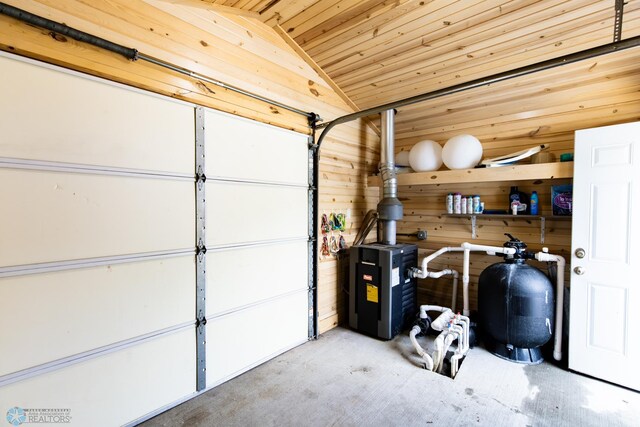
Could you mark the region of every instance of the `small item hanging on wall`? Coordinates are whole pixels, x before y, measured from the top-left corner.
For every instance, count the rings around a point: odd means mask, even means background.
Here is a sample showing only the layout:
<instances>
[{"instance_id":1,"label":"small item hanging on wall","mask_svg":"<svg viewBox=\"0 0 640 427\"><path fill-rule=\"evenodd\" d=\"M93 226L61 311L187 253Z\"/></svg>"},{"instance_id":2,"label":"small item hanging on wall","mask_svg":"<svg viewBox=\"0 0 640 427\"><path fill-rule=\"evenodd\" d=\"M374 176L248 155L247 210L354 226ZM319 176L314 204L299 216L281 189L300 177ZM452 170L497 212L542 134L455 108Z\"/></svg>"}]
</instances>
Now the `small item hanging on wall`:
<instances>
[{"instance_id":1,"label":"small item hanging on wall","mask_svg":"<svg viewBox=\"0 0 640 427\"><path fill-rule=\"evenodd\" d=\"M335 216L333 212L329 214L328 227L329 231L337 229L335 227Z\"/></svg>"},{"instance_id":2,"label":"small item hanging on wall","mask_svg":"<svg viewBox=\"0 0 640 427\"><path fill-rule=\"evenodd\" d=\"M334 235L332 234L330 238L329 245L329 249L332 255L337 255L339 248L338 243Z\"/></svg>"},{"instance_id":3,"label":"small item hanging on wall","mask_svg":"<svg viewBox=\"0 0 640 427\"><path fill-rule=\"evenodd\" d=\"M326 214L323 214L322 217L321 228L322 234L327 234L331 229L330 227L328 218Z\"/></svg>"},{"instance_id":4,"label":"small item hanging on wall","mask_svg":"<svg viewBox=\"0 0 640 427\"><path fill-rule=\"evenodd\" d=\"M342 250L347 249L348 247L346 243L346 241L343 235L341 234L340 233L339 242L339 249Z\"/></svg>"},{"instance_id":5,"label":"small item hanging on wall","mask_svg":"<svg viewBox=\"0 0 640 427\"><path fill-rule=\"evenodd\" d=\"M344 231L345 231L345 227L346 219L345 215L342 213L337 213L334 218L335 230Z\"/></svg>"},{"instance_id":6,"label":"small item hanging on wall","mask_svg":"<svg viewBox=\"0 0 640 427\"><path fill-rule=\"evenodd\" d=\"M330 255L330 251L329 247L328 240L327 236L324 236L321 248L321 254L322 258L327 257Z\"/></svg>"}]
</instances>

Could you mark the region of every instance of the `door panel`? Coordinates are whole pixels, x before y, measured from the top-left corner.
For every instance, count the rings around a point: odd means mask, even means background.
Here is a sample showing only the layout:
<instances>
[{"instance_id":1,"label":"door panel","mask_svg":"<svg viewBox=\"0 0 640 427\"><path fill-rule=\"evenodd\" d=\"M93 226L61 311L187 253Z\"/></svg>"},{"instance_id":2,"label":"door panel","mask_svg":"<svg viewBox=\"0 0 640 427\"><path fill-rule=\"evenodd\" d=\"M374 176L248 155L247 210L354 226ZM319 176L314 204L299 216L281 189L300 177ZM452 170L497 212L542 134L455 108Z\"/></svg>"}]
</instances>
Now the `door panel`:
<instances>
[{"instance_id":1,"label":"door panel","mask_svg":"<svg viewBox=\"0 0 640 427\"><path fill-rule=\"evenodd\" d=\"M208 178L220 178L253 181L262 181L308 185L308 136L238 117L206 109L205 116L205 128L206 174Z\"/></svg>"},{"instance_id":2,"label":"door panel","mask_svg":"<svg viewBox=\"0 0 640 427\"><path fill-rule=\"evenodd\" d=\"M22 301L22 304L7 304L0 312L0 343L21 343L11 351L0 351L0 376L34 366L87 351L183 323L194 319L195 281L194 256L188 256L109 265L64 271L0 278L0 301Z\"/></svg>"},{"instance_id":3,"label":"door panel","mask_svg":"<svg viewBox=\"0 0 640 427\"><path fill-rule=\"evenodd\" d=\"M640 263L640 255L631 242L639 242L640 234L636 219L640 208L640 122L577 131L575 148L572 240L572 258L569 363L571 369L640 391L640 342L637 338L640 334L640 285L637 280L637 267ZM584 247L587 253L585 259L576 257L575 250Z\"/></svg>"},{"instance_id":4,"label":"door panel","mask_svg":"<svg viewBox=\"0 0 640 427\"><path fill-rule=\"evenodd\" d=\"M84 426L119 426L138 418L165 405L193 394L195 390L195 335L193 329L184 330L157 338L70 366L0 387L0 408L20 407L25 408L61 408L70 409L71 425Z\"/></svg>"},{"instance_id":5,"label":"door panel","mask_svg":"<svg viewBox=\"0 0 640 427\"><path fill-rule=\"evenodd\" d=\"M8 102L0 102L0 157L84 164L179 173L193 175L195 170L194 117L193 107L163 98L100 82L96 79L80 78L71 74L0 56L0 93Z\"/></svg>"},{"instance_id":6,"label":"door panel","mask_svg":"<svg viewBox=\"0 0 640 427\"><path fill-rule=\"evenodd\" d=\"M256 365L286 350L307 340L307 328L308 312L307 303L308 293L304 290L239 311L209 320L207 324L207 388L216 385L238 375Z\"/></svg>"},{"instance_id":7,"label":"door panel","mask_svg":"<svg viewBox=\"0 0 640 427\"><path fill-rule=\"evenodd\" d=\"M296 290L306 289L308 285L307 271L308 259L308 241L296 241L260 246L229 249L221 251L208 251L207 256L207 314L213 315L233 310L251 304L281 295Z\"/></svg>"},{"instance_id":8,"label":"door panel","mask_svg":"<svg viewBox=\"0 0 640 427\"><path fill-rule=\"evenodd\" d=\"M632 162L632 144L622 144L620 145L606 146L593 148L593 167L601 167L621 165L630 165Z\"/></svg>"},{"instance_id":9,"label":"door panel","mask_svg":"<svg viewBox=\"0 0 640 427\"><path fill-rule=\"evenodd\" d=\"M607 184L593 184L591 188L591 199L590 210L592 215L590 228L589 251L591 260L628 263L630 215L630 208L631 184L627 181Z\"/></svg>"},{"instance_id":10,"label":"door panel","mask_svg":"<svg viewBox=\"0 0 640 427\"><path fill-rule=\"evenodd\" d=\"M277 186L256 184L244 184L206 181L206 197L208 209L206 218L207 236L207 246L219 246L243 244L268 240L278 240L304 237L308 237L308 192L306 188Z\"/></svg>"},{"instance_id":11,"label":"door panel","mask_svg":"<svg viewBox=\"0 0 640 427\"><path fill-rule=\"evenodd\" d=\"M11 201L2 205L0 227L0 267L147 252L192 248L195 241L195 198L192 181L184 180L152 179L146 178L7 169L0 169L0 200Z\"/></svg>"},{"instance_id":12,"label":"door panel","mask_svg":"<svg viewBox=\"0 0 640 427\"><path fill-rule=\"evenodd\" d=\"M589 324L589 332L588 344L593 347L618 353L623 355L626 353L627 319L626 313L628 309L628 293L626 289L618 287L592 283L588 283L589 289L588 302Z\"/></svg>"}]
</instances>

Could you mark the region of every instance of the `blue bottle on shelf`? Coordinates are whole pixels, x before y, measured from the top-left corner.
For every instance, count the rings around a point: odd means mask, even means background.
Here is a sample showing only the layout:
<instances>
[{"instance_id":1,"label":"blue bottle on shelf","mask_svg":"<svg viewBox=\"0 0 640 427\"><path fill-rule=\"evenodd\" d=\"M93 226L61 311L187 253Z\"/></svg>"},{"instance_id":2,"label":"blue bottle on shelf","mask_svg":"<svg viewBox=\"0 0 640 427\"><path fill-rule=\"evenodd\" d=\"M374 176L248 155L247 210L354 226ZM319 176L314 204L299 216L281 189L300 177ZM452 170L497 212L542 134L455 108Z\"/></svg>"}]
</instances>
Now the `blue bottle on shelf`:
<instances>
[{"instance_id":1,"label":"blue bottle on shelf","mask_svg":"<svg viewBox=\"0 0 640 427\"><path fill-rule=\"evenodd\" d=\"M533 191L530 198L530 211L531 215L538 215L538 195L536 191Z\"/></svg>"}]
</instances>

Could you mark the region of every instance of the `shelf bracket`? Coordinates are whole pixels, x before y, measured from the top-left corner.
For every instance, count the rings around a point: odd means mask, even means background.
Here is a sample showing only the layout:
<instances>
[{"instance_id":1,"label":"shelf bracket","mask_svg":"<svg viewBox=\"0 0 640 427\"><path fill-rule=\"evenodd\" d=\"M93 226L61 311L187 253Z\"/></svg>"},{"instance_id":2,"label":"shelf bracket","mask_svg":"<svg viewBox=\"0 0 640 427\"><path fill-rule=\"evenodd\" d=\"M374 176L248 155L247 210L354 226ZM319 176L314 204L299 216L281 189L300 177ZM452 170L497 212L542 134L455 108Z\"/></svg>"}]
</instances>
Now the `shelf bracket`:
<instances>
[{"instance_id":1,"label":"shelf bracket","mask_svg":"<svg viewBox=\"0 0 640 427\"><path fill-rule=\"evenodd\" d=\"M476 222L476 215L471 215L472 236L473 241L474 240L477 238L476 227L477 223Z\"/></svg>"},{"instance_id":2,"label":"shelf bracket","mask_svg":"<svg viewBox=\"0 0 640 427\"><path fill-rule=\"evenodd\" d=\"M545 243L545 232L546 218L544 217L540 217L540 243L543 244Z\"/></svg>"}]
</instances>

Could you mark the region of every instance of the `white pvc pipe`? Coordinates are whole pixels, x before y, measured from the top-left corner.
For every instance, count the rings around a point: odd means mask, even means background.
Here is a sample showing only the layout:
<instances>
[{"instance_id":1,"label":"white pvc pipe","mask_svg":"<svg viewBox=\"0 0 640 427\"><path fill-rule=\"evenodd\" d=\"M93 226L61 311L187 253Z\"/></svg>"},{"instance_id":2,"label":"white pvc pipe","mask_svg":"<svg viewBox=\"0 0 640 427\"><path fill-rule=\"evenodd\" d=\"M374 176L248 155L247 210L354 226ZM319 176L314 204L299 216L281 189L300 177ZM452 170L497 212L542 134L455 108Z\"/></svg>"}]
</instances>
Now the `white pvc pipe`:
<instances>
[{"instance_id":1,"label":"white pvc pipe","mask_svg":"<svg viewBox=\"0 0 640 427\"><path fill-rule=\"evenodd\" d=\"M442 371L444 359L450 346L455 339L459 339L455 354L452 358L451 374L452 378L457 374L459 361L469 350L469 318L455 313L449 308L433 305L424 305L420 307L420 318L426 318L429 311L434 311L442 313L430 324L433 330L441 331L435 341L435 349L431 357L419 344L416 338L421 332L420 327L416 325L411 330L409 335L412 343L418 354L422 357L425 362L425 367L430 370L438 372Z\"/></svg>"},{"instance_id":2,"label":"white pvc pipe","mask_svg":"<svg viewBox=\"0 0 640 427\"><path fill-rule=\"evenodd\" d=\"M414 274L414 277L424 279L428 277L428 263L439 256L445 253L450 252L461 252L463 249L460 247L444 247L423 258L419 271Z\"/></svg>"},{"instance_id":3,"label":"white pvc pipe","mask_svg":"<svg viewBox=\"0 0 640 427\"><path fill-rule=\"evenodd\" d=\"M453 319L454 325L463 325L461 326L456 326L461 328L461 333L463 341L461 348L463 354L466 354L470 348L469 332L470 326L470 321L469 317L458 314L456 314Z\"/></svg>"},{"instance_id":4,"label":"white pvc pipe","mask_svg":"<svg viewBox=\"0 0 640 427\"><path fill-rule=\"evenodd\" d=\"M458 370L459 362L459 360L464 356L458 351L460 350L456 350L456 354L454 354L451 358L451 378L455 378L456 375ZM458 343L458 348L460 348L460 343Z\"/></svg>"},{"instance_id":5,"label":"white pvc pipe","mask_svg":"<svg viewBox=\"0 0 640 427\"><path fill-rule=\"evenodd\" d=\"M486 252L492 255L498 253L513 255L516 251L515 248L483 245L472 244L467 242L463 242L461 246L464 250L469 250L473 251Z\"/></svg>"},{"instance_id":6,"label":"white pvc pipe","mask_svg":"<svg viewBox=\"0 0 640 427\"><path fill-rule=\"evenodd\" d=\"M465 354L469 351L470 347L470 340L469 335L470 325L470 321L469 317L465 316L459 316L459 319L463 325L464 335L464 339L463 354Z\"/></svg>"},{"instance_id":7,"label":"white pvc pipe","mask_svg":"<svg viewBox=\"0 0 640 427\"><path fill-rule=\"evenodd\" d=\"M469 326L467 317L457 315L454 321L460 322L456 325L454 325L450 328L458 335L458 343L455 354L451 357L451 378L454 378L457 373L459 364L459 360L468 352L469 348L469 341L468 330ZM463 326L459 326L460 323Z\"/></svg>"},{"instance_id":8,"label":"white pvc pipe","mask_svg":"<svg viewBox=\"0 0 640 427\"><path fill-rule=\"evenodd\" d=\"M433 371L434 365L433 359L429 355L419 344L417 341L416 336L421 332L420 327L415 325L410 332L410 339L420 357L421 356L425 363L427 369Z\"/></svg>"},{"instance_id":9,"label":"white pvc pipe","mask_svg":"<svg viewBox=\"0 0 640 427\"><path fill-rule=\"evenodd\" d=\"M437 331L443 331L449 323L451 319L455 317L455 315L450 309L446 309L442 314L431 323L431 328Z\"/></svg>"},{"instance_id":10,"label":"white pvc pipe","mask_svg":"<svg viewBox=\"0 0 640 427\"><path fill-rule=\"evenodd\" d=\"M455 307L457 299L457 290L459 274L458 271L451 269L446 269L436 272L427 272L426 277L436 279L446 275L453 275L452 286L452 302L451 309L455 311Z\"/></svg>"},{"instance_id":11,"label":"white pvc pipe","mask_svg":"<svg viewBox=\"0 0 640 427\"><path fill-rule=\"evenodd\" d=\"M563 325L563 316L564 282L564 273L566 262L562 256L558 255L549 254L545 252L539 252L535 254L536 260L543 262L557 262L556 285L556 303L554 347L553 356L555 360L560 361L562 360L562 347Z\"/></svg>"},{"instance_id":12,"label":"white pvc pipe","mask_svg":"<svg viewBox=\"0 0 640 427\"><path fill-rule=\"evenodd\" d=\"M444 312L451 309L444 307L432 305L423 305L421 306L420 307L420 318L424 319L428 317L427 314L428 311L435 311Z\"/></svg>"},{"instance_id":13,"label":"white pvc pipe","mask_svg":"<svg viewBox=\"0 0 640 427\"><path fill-rule=\"evenodd\" d=\"M476 251L485 252L489 254L494 254L499 253L512 255L516 252L515 248L509 248L493 246L470 244L472 243L464 242L461 246L463 249L463 275L462 279L463 285L463 313L466 317L470 315L469 297L469 277L470 251Z\"/></svg>"},{"instance_id":14,"label":"white pvc pipe","mask_svg":"<svg viewBox=\"0 0 640 427\"><path fill-rule=\"evenodd\" d=\"M483 245L478 245L465 242L459 247L443 247L422 259L421 268L413 272L413 277L424 279L428 277L438 278L445 274L437 275L442 272L428 272L428 266L429 262L441 255L448 252L463 252L463 273L462 277L463 291L463 313L466 317L470 314L469 295L469 274L470 252L475 251L485 252L489 254L493 254L500 253L513 255L517 251L513 248L509 248ZM452 305L455 309L457 294L457 278L454 274L454 296Z\"/></svg>"},{"instance_id":15,"label":"white pvc pipe","mask_svg":"<svg viewBox=\"0 0 640 427\"><path fill-rule=\"evenodd\" d=\"M454 270L452 270L451 269L453 278L452 283L452 303L451 307L454 312L456 307L457 301L457 295L458 281L459 275L458 271Z\"/></svg>"},{"instance_id":16,"label":"white pvc pipe","mask_svg":"<svg viewBox=\"0 0 640 427\"><path fill-rule=\"evenodd\" d=\"M435 350L432 357L434 362L433 370L436 372L439 372L443 349L444 347L444 339L447 334L448 336L448 331L442 331L438 336L434 342Z\"/></svg>"},{"instance_id":17,"label":"white pvc pipe","mask_svg":"<svg viewBox=\"0 0 640 427\"><path fill-rule=\"evenodd\" d=\"M438 368L438 372L441 373L444 366L444 359L448 351L448 350L455 339L457 334L454 332L448 331L444 331L448 334L445 336L443 348L441 353L439 356L440 358Z\"/></svg>"},{"instance_id":18,"label":"white pvc pipe","mask_svg":"<svg viewBox=\"0 0 640 427\"><path fill-rule=\"evenodd\" d=\"M458 342L456 350L454 354L451 359L451 378L455 378L458 370L459 364L459 360L467 353L464 350L465 337L459 336Z\"/></svg>"},{"instance_id":19,"label":"white pvc pipe","mask_svg":"<svg viewBox=\"0 0 640 427\"><path fill-rule=\"evenodd\" d=\"M463 343L465 341L461 338L463 338L464 328L458 324L452 324L448 329L450 334L454 334L454 341L456 338L460 338Z\"/></svg>"},{"instance_id":20,"label":"white pvc pipe","mask_svg":"<svg viewBox=\"0 0 640 427\"><path fill-rule=\"evenodd\" d=\"M463 274L462 278L463 292L463 315L468 316L470 315L469 297L469 293L468 289L469 287L470 253L470 249L465 249L463 255Z\"/></svg>"},{"instance_id":21,"label":"white pvc pipe","mask_svg":"<svg viewBox=\"0 0 640 427\"><path fill-rule=\"evenodd\" d=\"M437 279L443 276L453 274L452 271L453 270L447 269L436 272L427 272L427 276L425 277L433 278Z\"/></svg>"}]
</instances>

